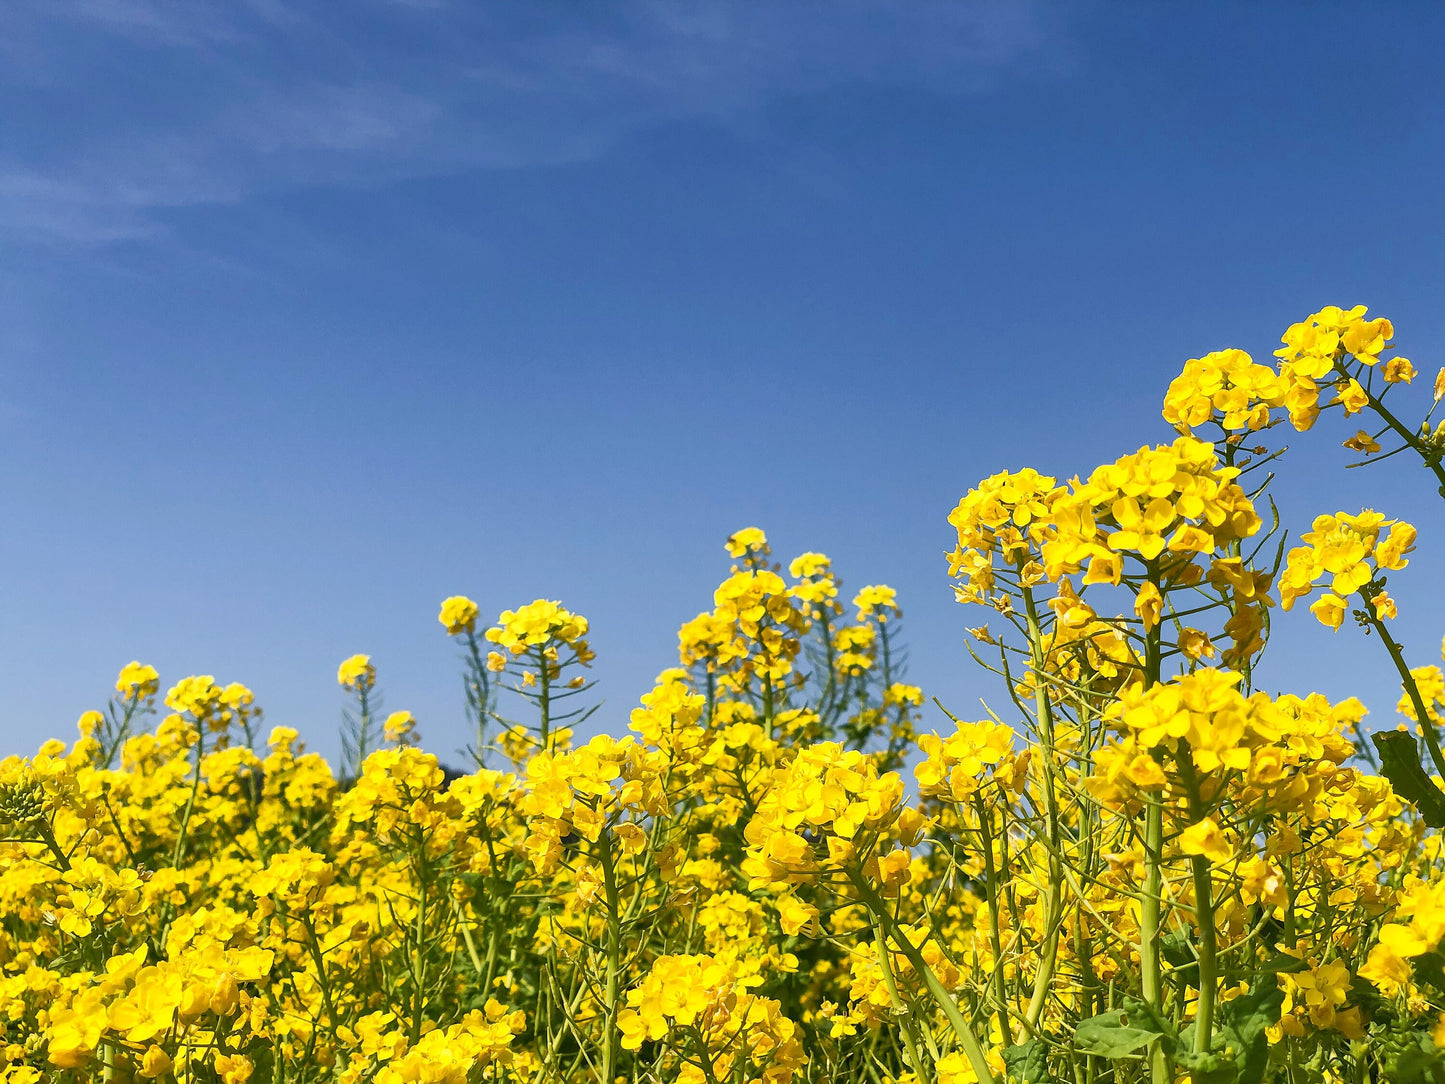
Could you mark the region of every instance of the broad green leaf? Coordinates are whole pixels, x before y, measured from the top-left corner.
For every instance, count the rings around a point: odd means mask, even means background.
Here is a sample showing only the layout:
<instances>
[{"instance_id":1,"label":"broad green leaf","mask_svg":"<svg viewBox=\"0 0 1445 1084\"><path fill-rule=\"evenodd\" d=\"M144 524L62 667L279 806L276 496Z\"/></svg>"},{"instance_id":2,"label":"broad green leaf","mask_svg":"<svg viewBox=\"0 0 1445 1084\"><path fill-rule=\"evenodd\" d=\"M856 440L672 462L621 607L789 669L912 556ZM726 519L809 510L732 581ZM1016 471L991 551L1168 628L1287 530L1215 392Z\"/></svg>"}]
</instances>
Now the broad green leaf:
<instances>
[{"instance_id":1,"label":"broad green leaf","mask_svg":"<svg viewBox=\"0 0 1445 1084\"><path fill-rule=\"evenodd\" d=\"M1075 1031L1074 1046L1080 1052L1115 1059L1126 1057L1139 1051L1164 1034L1156 1029L1146 1013L1127 1010L1116 1010L1091 1017L1081 1022Z\"/></svg>"},{"instance_id":2,"label":"broad green leaf","mask_svg":"<svg viewBox=\"0 0 1445 1084\"><path fill-rule=\"evenodd\" d=\"M1434 1047L1432 1042L1422 1033L1411 1033L1409 1043L1399 1054L1386 1063L1392 1084L1445 1084L1445 1055Z\"/></svg>"},{"instance_id":3,"label":"broad green leaf","mask_svg":"<svg viewBox=\"0 0 1445 1084\"><path fill-rule=\"evenodd\" d=\"M1048 1074L1047 1061L1048 1044L1039 1038L1009 1047L1002 1052L1006 1068L1006 1078L1009 1084L1053 1084L1054 1079Z\"/></svg>"},{"instance_id":4,"label":"broad green leaf","mask_svg":"<svg viewBox=\"0 0 1445 1084\"><path fill-rule=\"evenodd\" d=\"M1445 795L1434 783L1421 765L1414 736L1405 731L1395 730L1375 733L1371 737L1380 755L1382 771L1391 784L1396 793L1413 804L1429 827L1445 828Z\"/></svg>"},{"instance_id":5,"label":"broad green leaf","mask_svg":"<svg viewBox=\"0 0 1445 1084\"><path fill-rule=\"evenodd\" d=\"M1415 957L1411 960L1417 981L1422 980L1438 990L1445 990L1445 958L1438 952L1429 952Z\"/></svg>"},{"instance_id":6,"label":"broad green leaf","mask_svg":"<svg viewBox=\"0 0 1445 1084\"><path fill-rule=\"evenodd\" d=\"M1266 1029L1278 1022L1283 1002L1283 995L1276 976L1271 970L1259 976L1251 992L1220 1005L1221 1035L1216 1038L1215 1046L1227 1048L1236 1070L1235 1079L1241 1082L1263 1080L1269 1056Z\"/></svg>"}]
</instances>

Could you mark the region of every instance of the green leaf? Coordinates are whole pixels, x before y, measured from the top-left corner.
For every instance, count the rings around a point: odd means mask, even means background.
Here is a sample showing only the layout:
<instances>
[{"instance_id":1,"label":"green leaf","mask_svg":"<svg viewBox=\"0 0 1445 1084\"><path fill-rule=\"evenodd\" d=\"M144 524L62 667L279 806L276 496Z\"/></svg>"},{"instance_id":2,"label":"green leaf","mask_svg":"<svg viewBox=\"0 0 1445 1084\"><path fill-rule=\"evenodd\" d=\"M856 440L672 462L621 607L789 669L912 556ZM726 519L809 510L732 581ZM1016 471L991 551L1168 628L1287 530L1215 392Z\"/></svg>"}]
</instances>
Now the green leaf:
<instances>
[{"instance_id":1,"label":"green leaf","mask_svg":"<svg viewBox=\"0 0 1445 1084\"><path fill-rule=\"evenodd\" d=\"M1389 1078L1394 1084L1440 1084L1445 1081L1445 1059L1424 1034L1416 1032L1410 1034L1406 1047L1387 1063L1387 1069L1391 1074Z\"/></svg>"},{"instance_id":2,"label":"green leaf","mask_svg":"<svg viewBox=\"0 0 1445 1084\"><path fill-rule=\"evenodd\" d=\"M1438 952L1430 952L1414 957L1411 961L1417 980L1422 980L1438 990L1445 991L1445 958Z\"/></svg>"},{"instance_id":3,"label":"green leaf","mask_svg":"<svg viewBox=\"0 0 1445 1084\"><path fill-rule=\"evenodd\" d=\"M1262 974L1250 992L1220 1005L1221 1036L1216 1037L1216 1046L1222 1045L1230 1051L1235 1068L1235 1078L1241 1082L1263 1080L1269 1057L1266 1029L1278 1022L1284 996L1274 972Z\"/></svg>"},{"instance_id":4,"label":"green leaf","mask_svg":"<svg viewBox=\"0 0 1445 1084\"><path fill-rule=\"evenodd\" d=\"M1414 805L1428 826L1435 828L1445 828L1445 796L1430 778L1421 764L1414 736L1405 731L1395 730L1371 734L1372 740L1380 753L1381 769L1397 794Z\"/></svg>"},{"instance_id":5,"label":"green leaf","mask_svg":"<svg viewBox=\"0 0 1445 1084\"><path fill-rule=\"evenodd\" d=\"M1006 1068L1006 1078L1009 1084L1053 1084L1054 1079L1048 1074L1047 1061L1048 1044L1039 1038L1030 1041L1008 1047L1002 1052Z\"/></svg>"},{"instance_id":6,"label":"green leaf","mask_svg":"<svg viewBox=\"0 0 1445 1084\"><path fill-rule=\"evenodd\" d=\"M1254 974L1263 973L1275 974L1285 972L1294 972L1305 970L1307 966L1306 961L1300 957L1281 952L1260 963L1251 967L1249 971L1241 973L1241 977Z\"/></svg>"},{"instance_id":7,"label":"green leaf","mask_svg":"<svg viewBox=\"0 0 1445 1084\"><path fill-rule=\"evenodd\" d=\"M1120 1059L1135 1053L1163 1036L1163 1032L1157 1029L1146 1013L1122 1009L1097 1015L1080 1022L1074 1035L1074 1046L1077 1051L1113 1059Z\"/></svg>"},{"instance_id":8,"label":"green leaf","mask_svg":"<svg viewBox=\"0 0 1445 1084\"><path fill-rule=\"evenodd\" d=\"M1233 1084L1240 1079L1238 1067L1232 1058L1210 1053L1195 1053L1191 1050L1179 1050L1176 1055L1176 1060L1179 1065L1189 1070L1191 1084Z\"/></svg>"},{"instance_id":9,"label":"green leaf","mask_svg":"<svg viewBox=\"0 0 1445 1084\"><path fill-rule=\"evenodd\" d=\"M1175 975L1179 981L1192 984L1197 983L1198 963L1192 932L1181 930L1168 932L1159 938L1160 953L1164 960L1172 966Z\"/></svg>"}]
</instances>

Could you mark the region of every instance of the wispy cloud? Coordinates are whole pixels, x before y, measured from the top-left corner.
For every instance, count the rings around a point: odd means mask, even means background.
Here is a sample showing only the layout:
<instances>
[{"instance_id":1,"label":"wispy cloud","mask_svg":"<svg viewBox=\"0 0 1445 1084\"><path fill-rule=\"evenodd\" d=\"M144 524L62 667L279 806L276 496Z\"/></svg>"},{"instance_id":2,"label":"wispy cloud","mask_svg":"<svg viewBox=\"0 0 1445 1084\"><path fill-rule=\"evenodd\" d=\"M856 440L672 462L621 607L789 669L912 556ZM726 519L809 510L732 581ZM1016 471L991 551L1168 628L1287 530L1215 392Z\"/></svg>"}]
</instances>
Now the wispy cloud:
<instances>
[{"instance_id":1,"label":"wispy cloud","mask_svg":"<svg viewBox=\"0 0 1445 1084\"><path fill-rule=\"evenodd\" d=\"M520 167L595 157L637 128L671 118L738 116L781 94L803 94L855 82L924 84L944 92L978 93L1019 68L1044 64L1055 37L1052 9L1022 0L920 0L904 5L878 1L635 0L585 6L499 0L481 5L425 0L46 0L13 0L0 11L0 109L21 120L0 148L0 235L14 241L96 244L156 235L168 209L235 201L300 187L376 184L467 169Z\"/></svg>"}]
</instances>

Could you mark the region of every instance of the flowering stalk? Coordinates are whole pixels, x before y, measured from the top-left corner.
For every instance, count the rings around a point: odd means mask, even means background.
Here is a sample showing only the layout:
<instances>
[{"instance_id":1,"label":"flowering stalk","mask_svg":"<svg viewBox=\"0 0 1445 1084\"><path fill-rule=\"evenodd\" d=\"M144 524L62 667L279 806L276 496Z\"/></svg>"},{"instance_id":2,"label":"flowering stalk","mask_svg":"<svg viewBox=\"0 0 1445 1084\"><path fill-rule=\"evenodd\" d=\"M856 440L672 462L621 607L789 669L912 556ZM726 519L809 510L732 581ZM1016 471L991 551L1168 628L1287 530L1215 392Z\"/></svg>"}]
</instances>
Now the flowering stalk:
<instances>
[{"instance_id":1,"label":"flowering stalk","mask_svg":"<svg viewBox=\"0 0 1445 1084\"><path fill-rule=\"evenodd\" d=\"M892 1005L900 1020L905 1039L905 1045L911 1069L920 1084L932 1084L932 1078L920 1054L917 1029L914 1023L911 1005L907 1005L901 998L891 966L887 938L881 921L875 919L875 942L881 974Z\"/></svg>"},{"instance_id":2,"label":"flowering stalk","mask_svg":"<svg viewBox=\"0 0 1445 1084\"><path fill-rule=\"evenodd\" d=\"M975 803L980 825L981 852L984 860L985 888L990 915L990 940L993 957L992 977L998 1004L997 1013L1005 1043L1011 1045L1012 1041L1003 949L999 916L999 883L994 856L994 847L991 817L986 803L980 794ZM1006 824L1000 834L1006 836Z\"/></svg>"},{"instance_id":3,"label":"flowering stalk","mask_svg":"<svg viewBox=\"0 0 1445 1084\"><path fill-rule=\"evenodd\" d=\"M614 1080L617 1045L617 1018L621 956L621 907L609 830L604 827L601 833L599 855L604 877L604 891L607 908L607 957L601 1082L608 1084Z\"/></svg>"},{"instance_id":4,"label":"flowering stalk","mask_svg":"<svg viewBox=\"0 0 1445 1084\"><path fill-rule=\"evenodd\" d=\"M1146 797L1144 848L1146 875L1140 896L1140 940L1141 992L1144 1000L1156 1013L1163 1014L1163 986L1160 944L1163 882L1163 799L1160 793L1151 790ZM1156 623L1145 631L1145 648L1144 689L1159 684L1161 661L1161 626ZM1173 1075L1169 1059L1160 1041L1155 1040L1147 1047L1152 1084L1169 1084ZM1158 593L1160 586L1160 573L1157 560L1147 564L1148 581Z\"/></svg>"},{"instance_id":5,"label":"flowering stalk","mask_svg":"<svg viewBox=\"0 0 1445 1084\"><path fill-rule=\"evenodd\" d=\"M205 721L199 718L196 722L197 743L195 763L191 786L179 827L172 859L172 868L179 868L184 854L188 828L194 809L199 788L204 754L204 745Z\"/></svg>"},{"instance_id":6,"label":"flowering stalk","mask_svg":"<svg viewBox=\"0 0 1445 1084\"><path fill-rule=\"evenodd\" d=\"M953 996L945 989L910 938L899 929L887 905L859 871L849 865L847 874L859 896L923 981L930 995L945 1015L978 1081L982 1084L997 1084L983 1049L972 1028L962 1014Z\"/></svg>"},{"instance_id":7,"label":"flowering stalk","mask_svg":"<svg viewBox=\"0 0 1445 1084\"><path fill-rule=\"evenodd\" d=\"M1400 676L1404 690L1409 698L1419 724L1422 736L1438 773L1445 778L1445 753L1442 749L1436 729L1414 676L1411 672L1400 645L1396 642L1379 615L1373 602L1372 585L1366 585L1359 593L1364 603L1363 612L1370 627L1374 629L1387 650Z\"/></svg>"},{"instance_id":8,"label":"flowering stalk","mask_svg":"<svg viewBox=\"0 0 1445 1084\"><path fill-rule=\"evenodd\" d=\"M1218 990L1217 940L1215 924L1210 862L1208 856L1198 854L1190 856L1195 899L1195 922L1199 937L1197 957L1199 997L1195 1023L1194 1049L1196 1053L1206 1053L1211 1050L1215 1009ZM1177 762L1186 790L1191 823L1200 823L1207 815L1199 780L1187 742L1181 741Z\"/></svg>"},{"instance_id":9,"label":"flowering stalk","mask_svg":"<svg viewBox=\"0 0 1445 1084\"><path fill-rule=\"evenodd\" d=\"M1023 583L1021 591L1024 602L1035 687L1036 712L1039 728L1045 810L1049 843L1048 873L1044 886L1044 935L1046 939L1025 1018L1026 1024L1031 1032L1035 1029L1044 1010L1056 964L1061 924L1062 898L1062 874L1059 867L1061 846L1060 819L1055 785L1056 761L1054 742L1053 709L1045 667L1045 652L1037 605L1031 586Z\"/></svg>"},{"instance_id":10,"label":"flowering stalk","mask_svg":"<svg viewBox=\"0 0 1445 1084\"><path fill-rule=\"evenodd\" d=\"M484 757L486 726L492 704L491 695L490 674L482 655L475 631L469 628L466 633L468 668L467 696L469 705L474 715L473 725L475 733L474 746L472 752L477 767L485 767Z\"/></svg>"},{"instance_id":11,"label":"flowering stalk","mask_svg":"<svg viewBox=\"0 0 1445 1084\"><path fill-rule=\"evenodd\" d=\"M1418 434L1407 427L1384 405L1381 398L1377 396L1367 386L1362 388L1370 409L1386 422L1387 426L1410 447L1420 455L1424 463L1434 474L1439 484L1439 494L1445 498L1445 467L1442 463L1441 449L1425 444Z\"/></svg>"}]
</instances>

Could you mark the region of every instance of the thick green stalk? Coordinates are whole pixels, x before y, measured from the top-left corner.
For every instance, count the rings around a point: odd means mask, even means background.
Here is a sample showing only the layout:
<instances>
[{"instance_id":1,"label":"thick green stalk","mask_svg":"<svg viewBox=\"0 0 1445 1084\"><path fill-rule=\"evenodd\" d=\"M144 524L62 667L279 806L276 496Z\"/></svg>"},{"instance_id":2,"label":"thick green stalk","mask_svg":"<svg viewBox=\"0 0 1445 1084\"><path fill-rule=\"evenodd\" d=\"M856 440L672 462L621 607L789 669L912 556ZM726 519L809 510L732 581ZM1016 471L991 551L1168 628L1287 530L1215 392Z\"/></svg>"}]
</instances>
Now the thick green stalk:
<instances>
[{"instance_id":1,"label":"thick green stalk","mask_svg":"<svg viewBox=\"0 0 1445 1084\"><path fill-rule=\"evenodd\" d=\"M989 909L991 946L994 957L992 974L998 1006L998 1015L1002 1034L1006 1045L1012 1045L1012 1040L999 915L1000 902L998 877L994 859L991 820L985 801L981 797L976 800L976 807L980 820L981 847L985 868L985 887Z\"/></svg>"},{"instance_id":2,"label":"thick green stalk","mask_svg":"<svg viewBox=\"0 0 1445 1084\"><path fill-rule=\"evenodd\" d=\"M609 834L604 827L600 843L600 858L604 879L604 889L608 906L607 925L607 959L603 1053L601 1084L614 1084L617 1044L616 1040L621 948L621 917L620 902Z\"/></svg>"},{"instance_id":3,"label":"thick green stalk","mask_svg":"<svg viewBox=\"0 0 1445 1084\"><path fill-rule=\"evenodd\" d=\"M189 824L194 808L198 793L201 775L201 764L204 752L205 721L199 718L196 722L197 732L196 760L191 789L183 814L173 854L172 867L178 870L181 865Z\"/></svg>"},{"instance_id":4,"label":"thick green stalk","mask_svg":"<svg viewBox=\"0 0 1445 1084\"><path fill-rule=\"evenodd\" d=\"M418 875L419 899L413 934L413 949L412 970L415 987L412 1016L409 1031L409 1042L413 1045L420 1040L425 996L425 981L426 973L424 949L425 941L425 912L427 904L427 885L424 865ZM421 845L424 851L425 843Z\"/></svg>"},{"instance_id":5,"label":"thick green stalk","mask_svg":"<svg viewBox=\"0 0 1445 1084\"><path fill-rule=\"evenodd\" d=\"M1141 990L1143 999L1158 1012L1163 1013L1162 964L1160 951L1162 878L1163 816L1162 800L1151 794L1146 808L1145 841L1146 876L1140 900L1140 936ZM1161 1047L1157 1042L1150 1047L1151 1078L1155 1084L1169 1084L1171 1074Z\"/></svg>"},{"instance_id":6,"label":"thick green stalk","mask_svg":"<svg viewBox=\"0 0 1445 1084\"><path fill-rule=\"evenodd\" d=\"M1024 1017L1030 1031L1036 1028L1043 1013L1056 966L1061 926L1063 876L1060 867L1062 842L1055 779L1057 765L1054 748L1053 712L1045 672L1046 657L1037 606L1031 588L1023 585L1021 592L1024 601L1035 686L1036 713L1039 731L1045 811L1050 844L1047 882L1044 888L1044 907L1043 926L1046 942L1042 947L1032 995Z\"/></svg>"},{"instance_id":7,"label":"thick green stalk","mask_svg":"<svg viewBox=\"0 0 1445 1084\"><path fill-rule=\"evenodd\" d=\"M1421 456L1426 466L1434 473L1440 485L1439 492L1445 497L1445 468L1437 451L1428 447L1420 438L1419 434L1405 426L1383 403L1380 398L1362 386L1370 407L1392 430Z\"/></svg>"},{"instance_id":8,"label":"thick green stalk","mask_svg":"<svg viewBox=\"0 0 1445 1084\"><path fill-rule=\"evenodd\" d=\"M925 1067L920 1051L917 1032L911 1007L904 1004L897 987L890 962L886 936L882 923L875 920L875 939L880 968L885 986L895 1011L901 1022L911 1069L920 1084L932 1084L932 1074Z\"/></svg>"},{"instance_id":9,"label":"thick green stalk","mask_svg":"<svg viewBox=\"0 0 1445 1084\"><path fill-rule=\"evenodd\" d=\"M980 1084L997 1084L981 1044L950 993L944 987L912 942L898 927L886 904L858 870L849 868L847 874L862 901L924 982L931 996L947 1018Z\"/></svg>"},{"instance_id":10,"label":"thick green stalk","mask_svg":"<svg viewBox=\"0 0 1445 1084\"><path fill-rule=\"evenodd\" d=\"M546 656L544 648L538 648L539 672L539 688L538 701L540 712L540 735L542 751L549 749L550 726L550 674L549 661Z\"/></svg>"},{"instance_id":11,"label":"thick green stalk","mask_svg":"<svg viewBox=\"0 0 1445 1084\"><path fill-rule=\"evenodd\" d=\"M1373 604L1363 589L1360 594L1365 603L1365 610L1371 626L1375 629L1396 667L1420 725L1421 732L1438 773L1445 778L1445 754L1442 750L1439 738L1415 679L1411 672L1398 643L1394 640L1383 621L1376 615Z\"/></svg>"},{"instance_id":12,"label":"thick green stalk","mask_svg":"<svg viewBox=\"0 0 1445 1084\"><path fill-rule=\"evenodd\" d=\"M1195 900L1195 912L1199 941L1197 957L1199 998L1196 1014L1195 1053L1206 1053L1211 1049L1213 1024L1218 990L1218 953L1209 859L1202 855L1193 855L1191 861ZM1191 822L1197 823L1206 816L1199 780L1192 761L1192 751L1181 740L1178 767L1187 789Z\"/></svg>"},{"instance_id":13,"label":"thick green stalk","mask_svg":"<svg viewBox=\"0 0 1445 1084\"><path fill-rule=\"evenodd\" d=\"M1161 794L1151 793L1147 796L1144 843L1146 875L1140 898L1140 936L1141 992L1145 1001L1162 1016L1164 1008L1163 973L1160 948L1163 877L1163 799ZM1157 624L1146 632L1145 689L1152 687L1160 682L1161 656L1160 628ZM1168 1057L1160 1042L1156 1041L1149 1046L1148 1057L1152 1084L1171 1084L1173 1073ZM1160 578L1157 560L1148 563L1149 582L1159 588Z\"/></svg>"},{"instance_id":14,"label":"thick green stalk","mask_svg":"<svg viewBox=\"0 0 1445 1084\"><path fill-rule=\"evenodd\" d=\"M485 732L489 699L490 678L474 632L467 632L467 645L470 668L469 680L471 685L470 698L473 699L477 717L475 723L475 744L473 756L478 768L484 767Z\"/></svg>"}]
</instances>

